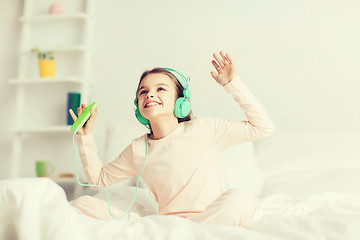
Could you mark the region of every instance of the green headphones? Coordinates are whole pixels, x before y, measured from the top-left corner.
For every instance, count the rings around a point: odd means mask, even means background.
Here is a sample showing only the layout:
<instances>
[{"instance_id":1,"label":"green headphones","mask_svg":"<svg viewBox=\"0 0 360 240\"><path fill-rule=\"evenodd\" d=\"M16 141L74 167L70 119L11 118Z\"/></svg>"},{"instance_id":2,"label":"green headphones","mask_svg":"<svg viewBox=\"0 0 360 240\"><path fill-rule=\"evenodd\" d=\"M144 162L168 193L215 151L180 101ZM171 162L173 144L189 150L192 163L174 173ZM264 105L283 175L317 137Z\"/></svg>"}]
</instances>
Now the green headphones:
<instances>
[{"instance_id":1,"label":"green headphones","mask_svg":"<svg viewBox=\"0 0 360 240\"><path fill-rule=\"evenodd\" d=\"M189 99L191 96L191 92L189 88L188 87L189 81L184 75L177 71L170 68L163 68L166 70L170 72L178 81L183 87L184 88L183 93L184 97L180 97L176 100L174 108L174 115L178 118L183 118L187 116L190 112L191 108L190 100ZM135 115L137 119L141 124L146 126L150 124L149 120L142 116L139 110L138 105L138 101L137 96L134 101L134 103L136 107L135 111ZM180 81L180 78L175 75L175 74L179 75L183 80L184 81Z\"/></svg>"}]
</instances>

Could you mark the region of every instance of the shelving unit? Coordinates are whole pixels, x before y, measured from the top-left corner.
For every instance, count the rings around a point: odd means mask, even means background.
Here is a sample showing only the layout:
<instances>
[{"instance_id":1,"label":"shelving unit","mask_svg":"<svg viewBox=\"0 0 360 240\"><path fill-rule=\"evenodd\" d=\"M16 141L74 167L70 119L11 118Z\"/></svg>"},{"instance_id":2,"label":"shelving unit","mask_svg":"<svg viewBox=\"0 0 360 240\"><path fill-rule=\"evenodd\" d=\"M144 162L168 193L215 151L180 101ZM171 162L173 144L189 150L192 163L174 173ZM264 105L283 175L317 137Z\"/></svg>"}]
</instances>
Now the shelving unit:
<instances>
[{"instance_id":1,"label":"shelving unit","mask_svg":"<svg viewBox=\"0 0 360 240\"><path fill-rule=\"evenodd\" d=\"M78 77L66 77L60 78L62 77L54 77L42 78L38 78L17 79L10 79L9 82L11 84L38 84L57 83L74 83L81 84L85 81L84 80Z\"/></svg>"},{"instance_id":2,"label":"shelving unit","mask_svg":"<svg viewBox=\"0 0 360 240\"><path fill-rule=\"evenodd\" d=\"M59 126L41 127L31 127L15 129L15 133L19 134L24 133L69 133L69 126L67 125L61 126L61 125Z\"/></svg>"},{"instance_id":3,"label":"shelving unit","mask_svg":"<svg viewBox=\"0 0 360 240\"><path fill-rule=\"evenodd\" d=\"M75 19L80 20L87 20L91 17L87 14L83 13L77 13L73 14L62 14L60 15L46 14L34 16L24 16L20 17L20 21L25 22L45 21L66 20L71 20Z\"/></svg>"},{"instance_id":4,"label":"shelving unit","mask_svg":"<svg viewBox=\"0 0 360 240\"><path fill-rule=\"evenodd\" d=\"M26 97L30 87L41 89L46 89L57 84L64 85L70 85L77 88L81 94L81 102L88 102L89 98L89 91L91 83L90 72L90 67L92 52L93 22L94 4L94 0L83 0L84 10L74 13L52 14L35 13L34 5L40 2L31 0L23 0L23 15L19 19L21 23L21 39L19 51L19 64L17 77L10 79L8 84L13 84L16 88L16 105L13 144L10 177L20 177L20 168L23 157L23 141L24 135L43 134L45 138L49 135L58 136L58 134L67 134L71 135L70 128L64 121L64 125L52 124L48 126L25 126L26 120L24 111L27 106ZM50 29L56 24L61 23L71 24L80 21L83 29L82 43L55 44L51 47L40 47L42 51L55 51L55 53L81 55L82 59L81 63L77 62L80 66L81 74L73 74L62 76L57 76L50 78L43 78L35 76L29 76L30 58L35 56L30 50L34 47L31 42L34 36L32 32L34 24L41 24ZM53 178L56 182L61 183L72 181L72 179L61 179ZM46 38L46 32L41 37ZM68 113L64 109L64 114ZM75 64L70 62L68 64Z\"/></svg>"}]
</instances>

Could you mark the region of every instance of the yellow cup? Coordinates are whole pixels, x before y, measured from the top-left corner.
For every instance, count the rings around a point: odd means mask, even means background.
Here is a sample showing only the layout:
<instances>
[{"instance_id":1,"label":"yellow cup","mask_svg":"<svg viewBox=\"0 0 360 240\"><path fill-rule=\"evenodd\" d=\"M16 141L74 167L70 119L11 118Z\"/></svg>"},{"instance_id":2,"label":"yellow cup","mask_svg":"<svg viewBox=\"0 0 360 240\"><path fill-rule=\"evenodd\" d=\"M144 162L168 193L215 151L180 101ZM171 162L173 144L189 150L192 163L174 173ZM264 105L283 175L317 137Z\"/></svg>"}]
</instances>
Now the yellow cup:
<instances>
[{"instance_id":1,"label":"yellow cup","mask_svg":"<svg viewBox=\"0 0 360 240\"><path fill-rule=\"evenodd\" d=\"M39 63L40 77L54 77L55 75L56 61L54 60L39 60L38 63Z\"/></svg>"}]
</instances>

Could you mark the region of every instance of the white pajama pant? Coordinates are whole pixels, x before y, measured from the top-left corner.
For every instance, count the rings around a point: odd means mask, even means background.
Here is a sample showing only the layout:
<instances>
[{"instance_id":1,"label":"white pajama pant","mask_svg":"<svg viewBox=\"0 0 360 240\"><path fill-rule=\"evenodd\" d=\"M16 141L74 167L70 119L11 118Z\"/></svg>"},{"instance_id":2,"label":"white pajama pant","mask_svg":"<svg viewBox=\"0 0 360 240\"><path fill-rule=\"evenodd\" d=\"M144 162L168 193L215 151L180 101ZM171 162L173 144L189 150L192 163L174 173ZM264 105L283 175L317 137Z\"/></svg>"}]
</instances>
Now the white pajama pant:
<instances>
[{"instance_id":1,"label":"white pajama pant","mask_svg":"<svg viewBox=\"0 0 360 240\"><path fill-rule=\"evenodd\" d=\"M248 227L253 219L256 207L256 199L248 192L238 188L230 189L221 194L217 199L205 208L203 212L197 213L182 214L178 217L182 217L194 222L210 224L215 224ZM72 206L76 207L81 213L94 218L106 220L114 220L114 218L110 215L107 202L97 198L89 196L82 196L71 202ZM141 218L141 216L134 212L130 212L124 216L124 218L131 221ZM111 207L111 211L114 216L121 216L125 213L118 209Z\"/></svg>"}]
</instances>

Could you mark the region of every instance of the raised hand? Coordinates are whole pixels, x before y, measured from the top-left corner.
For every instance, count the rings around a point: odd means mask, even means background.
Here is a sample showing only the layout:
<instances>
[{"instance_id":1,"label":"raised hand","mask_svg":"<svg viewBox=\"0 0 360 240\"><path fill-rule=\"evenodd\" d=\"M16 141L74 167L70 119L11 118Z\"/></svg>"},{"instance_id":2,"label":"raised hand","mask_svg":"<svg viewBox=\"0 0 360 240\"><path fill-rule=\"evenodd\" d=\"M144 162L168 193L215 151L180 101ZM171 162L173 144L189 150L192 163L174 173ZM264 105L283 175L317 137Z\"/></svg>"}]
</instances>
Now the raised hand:
<instances>
[{"instance_id":1,"label":"raised hand","mask_svg":"<svg viewBox=\"0 0 360 240\"><path fill-rule=\"evenodd\" d=\"M78 135L85 135L93 133L94 123L95 125L95 120L97 113L97 108L92 108L91 111L91 115L82 128L80 128L77 132ZM80 115L85 108L86 107L85 104L82 104L77 110L78 116L80 116ZM75 114L72 109L69 109L69 112L74 121L75 122L77 118Z\"/></svg>"},{"instance_id":2,"label":"raised hand","mask_svg":"<svg viewBox=\"0 0 360 240\"><path fill-rule=\"evenodd\" d=\"M223 86L230 82L237 74L235 67L235 66L232 59L228 53L225 55L223 51L220 51L221 59L220 56L216 53L213 54L215 60L212 60L212 63L215 68L217 72L217 74L215 71L211 71L211 74L214 79L222 86Z\"/></svg>"}]
</instances>

